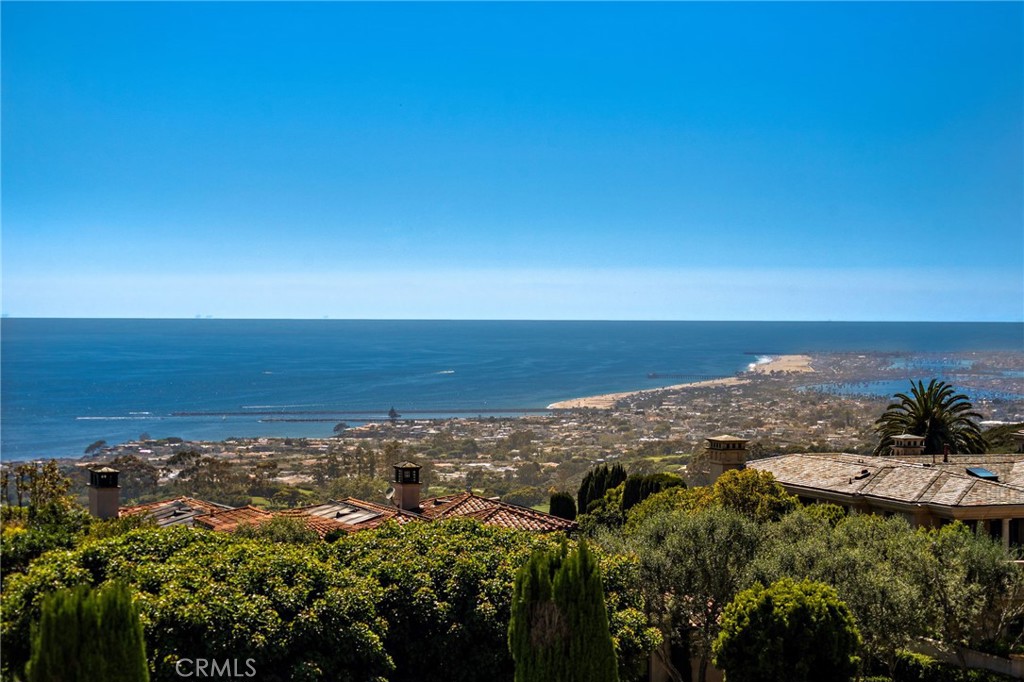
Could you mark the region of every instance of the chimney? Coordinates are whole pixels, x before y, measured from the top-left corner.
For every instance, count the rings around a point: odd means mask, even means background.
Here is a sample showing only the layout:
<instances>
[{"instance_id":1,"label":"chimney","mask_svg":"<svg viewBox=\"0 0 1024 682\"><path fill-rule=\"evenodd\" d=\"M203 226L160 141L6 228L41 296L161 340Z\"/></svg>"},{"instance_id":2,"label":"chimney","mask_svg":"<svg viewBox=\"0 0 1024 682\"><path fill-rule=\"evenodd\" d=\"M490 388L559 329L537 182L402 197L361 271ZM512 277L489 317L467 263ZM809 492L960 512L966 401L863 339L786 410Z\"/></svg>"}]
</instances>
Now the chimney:
<instances>
[{"instance_id":1,"label":"chimney","mask_svg":"<svg viewBox=\"0 0 1024 682\"><path fill-rule=\"evenodd\" d=\"M740 470L744 469L747 455L746 446L749 440L727 435L706 438L707 443L705 451L710 465L710 483L712 484L727 470Z\"/></svg>"},{"instance_id":2,"label":"chimney","mask_svg":"<svg viewBox=\"0 0 1024 682\"><path fill-rule=\"evenodd\" d=\"M96 518L103 519L117 518L119 514L120 494L120 487L118 482L119 471L106 466L96 469L90 469L90 478L88 494L90 514Z\"/></svg>"},{"instance_id":3,"label":"chimney","mask_svg":"<svg viewBox=\"0 0 1024 682\"><path fill-rule=\"evenodd\" d=\"M418 511L420 506L420 465L407 461L394 464L394 477L393 484L395 491L393 501L400 509L408 511Z\"/></svg>"}]
</instances>

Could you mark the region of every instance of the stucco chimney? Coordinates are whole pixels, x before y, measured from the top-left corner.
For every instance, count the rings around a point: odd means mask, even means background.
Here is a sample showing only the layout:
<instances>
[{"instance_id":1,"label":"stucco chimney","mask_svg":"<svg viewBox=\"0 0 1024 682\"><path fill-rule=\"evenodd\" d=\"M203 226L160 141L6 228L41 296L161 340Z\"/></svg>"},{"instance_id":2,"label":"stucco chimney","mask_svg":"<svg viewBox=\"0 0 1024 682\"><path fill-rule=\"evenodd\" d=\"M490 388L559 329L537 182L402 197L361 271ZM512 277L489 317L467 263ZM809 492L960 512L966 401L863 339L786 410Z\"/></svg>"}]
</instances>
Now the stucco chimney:
<instances>
[{"instance_id":1,"label":"stucco chimney","mask_svg":"<svg viewBox=\"0 0 1024 682\"><path fill-rule=\"evenodd\" d=\"M393 502L402 510L415 511L420 508L420 466L414 463L405 461L394 464L394 479L393 484L395 491Z\"/></svg>"},{"instance_id":2,"label":"stucco chimney","mask_svg":"<svg viewBox=\"0 0 1024 682\"><path fill-rule=\"evenodd\" d=\"M88 494L90 514L96 518L103 519L117 518L119 514L120 494L120 487L118 482L119 471L106 466L96 469L90 469L90 478Z\"/></svg>"},{"instance_id":3,"label":"stucco chimney","mask_svg":"<svg viewBox=\"0 0 1024 682\"><path fill-rule=\"evenodd\" d=\"M710 467L710 483L712 484L727 470L740 470L744 469L747 455L746 446L749 440L727 435L706 438L706 453Z\"/></svg>"}]
</instances>

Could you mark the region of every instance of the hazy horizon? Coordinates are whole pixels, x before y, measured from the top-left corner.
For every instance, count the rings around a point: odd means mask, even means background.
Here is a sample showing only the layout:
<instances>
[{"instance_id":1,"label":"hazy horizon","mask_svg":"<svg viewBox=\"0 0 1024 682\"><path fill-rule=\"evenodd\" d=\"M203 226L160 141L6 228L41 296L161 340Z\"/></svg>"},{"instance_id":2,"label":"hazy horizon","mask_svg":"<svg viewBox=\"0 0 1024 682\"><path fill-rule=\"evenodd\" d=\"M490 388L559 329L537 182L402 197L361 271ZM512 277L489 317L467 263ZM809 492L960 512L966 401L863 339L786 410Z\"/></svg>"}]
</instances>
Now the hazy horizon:
<instances>
[{"instance_id":1,"label":"hazy horizon","mask_svg":"<svg viewBox=\"0 0 1024 682\"><path fill-rule=\"evenodd\" d=\"M2 313L12 318L689 320L1022 322L1024 309L1024 6L1019 3L238 3L2 3Z\"/></svg>"}]
</instances>

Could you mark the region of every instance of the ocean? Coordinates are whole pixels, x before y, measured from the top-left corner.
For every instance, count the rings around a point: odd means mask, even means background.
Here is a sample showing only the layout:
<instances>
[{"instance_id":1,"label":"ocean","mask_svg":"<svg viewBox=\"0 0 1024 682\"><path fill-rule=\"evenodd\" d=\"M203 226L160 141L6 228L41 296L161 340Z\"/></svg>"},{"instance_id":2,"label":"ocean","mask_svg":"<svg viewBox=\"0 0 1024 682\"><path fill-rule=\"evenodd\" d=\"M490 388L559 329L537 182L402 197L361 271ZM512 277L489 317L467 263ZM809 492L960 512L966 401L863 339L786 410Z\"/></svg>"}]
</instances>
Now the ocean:
<instances>
[{"instance_id":1,"label":"ocean","mask_svg":"<svg viewBox=\"0 0 1024 682\"><path fill-rule=\"evenodd\" d=\"M6 460L77 456L93 441L122 442L140 437L220 440L234 436L314 437L331 435L334 423L383 418L392 406L405 418L468 415L514 415L542 409L553 402L574 397L663 386L701 378L735 375L760 357L786 353L853 352L950 353L969 351L1024 351L1024 324L1002 323L552 322L547 321L145 320L7 319L0 320L0 457Z\"/></svg>"}]
</instances>

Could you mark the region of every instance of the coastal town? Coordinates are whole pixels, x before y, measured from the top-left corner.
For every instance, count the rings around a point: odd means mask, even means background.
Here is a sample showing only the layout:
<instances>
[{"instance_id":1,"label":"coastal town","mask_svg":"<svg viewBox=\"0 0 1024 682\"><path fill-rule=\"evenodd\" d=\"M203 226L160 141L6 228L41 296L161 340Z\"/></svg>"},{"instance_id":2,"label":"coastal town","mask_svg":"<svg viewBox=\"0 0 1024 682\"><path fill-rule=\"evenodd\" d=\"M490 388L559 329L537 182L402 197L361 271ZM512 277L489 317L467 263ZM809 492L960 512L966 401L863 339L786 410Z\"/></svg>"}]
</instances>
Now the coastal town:
<instances>
[{"instance_id":1,"label":"coastal town","mask_svg":"<svg viewBox=\"0 0 1024 682\"><path fill-rule=\"evenodd\" d=\"M877 394L881 385L907 392L911 378L939 369L966 392L984 418L983 429L1024 423L1024 398L1021 393L1024 358L1018 353L996 352L951 355L853 354L788 355L766 358L736 376L632 392L569 399L551 405L548 412L512 417L485 416L432 419L402 418L400 406L393 418L353 425L338 424L329 438L234 438L219 442L189 441L174 437L149 438L118 444L95 444L81 460L63 460L64 469L73 473L84 500L86 468L97 462L132 463L126 481L137 481L129 491L141 502L161 497L190 467L180 453L191 452L219 466L221 479L237 482L211 491L238 501L249 487L254 504L273 507L321 500L331 484L334 497L354 492L382 501L391 462L411 458L424 467L424 482L437 495L472 489L486 496L511 496L515 502L545 509L550 490L574 490L589 467L604 462L628 463L632 471L696 476L706 437L726 433L749 440L751 458L798 452L836 452L870 455L878 441L874 423L892 397ZM1000 449L1011 452L1015 446L1005 437Z\"/></svg>"}]
</instances>

